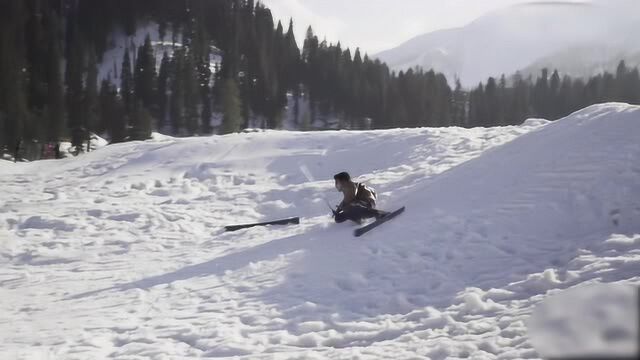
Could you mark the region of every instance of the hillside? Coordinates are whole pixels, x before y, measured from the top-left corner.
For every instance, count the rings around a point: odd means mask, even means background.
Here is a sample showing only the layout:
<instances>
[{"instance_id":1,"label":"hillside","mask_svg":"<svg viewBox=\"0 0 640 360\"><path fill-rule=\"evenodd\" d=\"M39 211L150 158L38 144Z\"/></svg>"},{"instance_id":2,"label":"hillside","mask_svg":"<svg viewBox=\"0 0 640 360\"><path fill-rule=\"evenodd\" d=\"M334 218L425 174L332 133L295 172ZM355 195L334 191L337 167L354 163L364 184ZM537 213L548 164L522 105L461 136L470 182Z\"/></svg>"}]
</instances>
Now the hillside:
<instances>
[{"instance_id":1,"label":"hillside","mask_svg":"<svg viewBox=\"0 0 640 360\"><path fill-rule=\"evenodd\" d=\"M491 76L498 77L502 74L510 75L543 60L556 66L564 65L562 52L572 48L607 48L609 53L620 58L606 60L615 62L632 57L640 48L633 37L640 22L640 3L632 0L608 1L594 1L583 2L563 1L525 3L490 13L461 28L442 30L418 36L395 48L380 53L375 56L388 63L391 68L399 70L417 66L442 72L450 79L459 77L464 86L473 86ZM574 57L567 68L575 69L585 66L593 68L587 76L595 75L602 70L596 66L601 62L601 53L592 52L588 53L583 52L586 56Z\"/></svg>"},{"instance_id":2,"label":"hillside","mask_svg":"<svg viewBox=\"0 0 640 360\"><path fill-rule=\"evenodd\" d=\"M640 284L640 161L640 108L623 104L606 104L589 107L555 123L532 119L519 126L492 128L405 129L358 132L347 131L310 133L271 131L182 139L158 136L153 140L112 145L76 158L13 164L0 160L0 298L0 357L16 359L50 358L79 359L110 358L171 359L227 357L277 359L417 358L444 359L466 358L501 359L539 358L527 336L527 317L546 295L592 283ZM380 208L390 209L406 204L408 212L361 239L352 238L353 224L334 225L322 197L339 202L331 178L335 172L347 169L378 190ZM224 234L223 225L291 216L302 216L301 226L262 228Z\"/></svg>"}]
</instances>

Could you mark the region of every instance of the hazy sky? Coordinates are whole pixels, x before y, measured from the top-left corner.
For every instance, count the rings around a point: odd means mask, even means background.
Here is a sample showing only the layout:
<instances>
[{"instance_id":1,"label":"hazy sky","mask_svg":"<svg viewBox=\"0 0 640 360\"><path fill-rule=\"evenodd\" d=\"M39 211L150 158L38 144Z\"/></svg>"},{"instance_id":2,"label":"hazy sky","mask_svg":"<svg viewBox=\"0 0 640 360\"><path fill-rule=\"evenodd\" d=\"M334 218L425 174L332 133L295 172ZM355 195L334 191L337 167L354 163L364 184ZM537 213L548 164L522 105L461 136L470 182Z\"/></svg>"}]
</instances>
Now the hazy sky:
<instances>
[{"instance_id":1,"label":"hazy sky","mask_svg":"<svg viewBox=\"0 0 640 360\"><path fill-rule=\"evenodd\" d=\"M308 25L313 26L315 33L321 38L326 37L329 42L341 41L343 45L354 47L358 46L366 52L373 54L394 47L415 36L435 30L460 26L467 24L485 13L507 6L531 1L529 0L262 0L272 11L276 20L281 19L286 29L289 19L293 16L297 37L301 42Z\"/></svg>"}]
</instances>

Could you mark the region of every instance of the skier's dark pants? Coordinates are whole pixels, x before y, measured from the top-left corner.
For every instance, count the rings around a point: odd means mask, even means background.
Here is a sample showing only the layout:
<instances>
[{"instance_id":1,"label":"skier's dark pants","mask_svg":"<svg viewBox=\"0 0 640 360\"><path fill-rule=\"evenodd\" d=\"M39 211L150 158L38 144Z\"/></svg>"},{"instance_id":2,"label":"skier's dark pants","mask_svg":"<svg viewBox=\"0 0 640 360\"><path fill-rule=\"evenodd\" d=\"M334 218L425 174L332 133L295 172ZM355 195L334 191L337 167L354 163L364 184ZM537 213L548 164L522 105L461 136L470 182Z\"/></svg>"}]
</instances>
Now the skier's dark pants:
<instances>
[{"instance_id":1,"label":"skier's dark pants","mask_svg":"<svg viewBox=\"0 0 640 360\"><path fill-rule=\"evenodd\" d=\"M349 220L359 223L363 220L369 218L377 217L381 215L381 212L375 209L360 203L354 203L356 204L349 205L345 207L338 212L335 217L335 223L342 223Z\"/></svg>"}]
</instances>

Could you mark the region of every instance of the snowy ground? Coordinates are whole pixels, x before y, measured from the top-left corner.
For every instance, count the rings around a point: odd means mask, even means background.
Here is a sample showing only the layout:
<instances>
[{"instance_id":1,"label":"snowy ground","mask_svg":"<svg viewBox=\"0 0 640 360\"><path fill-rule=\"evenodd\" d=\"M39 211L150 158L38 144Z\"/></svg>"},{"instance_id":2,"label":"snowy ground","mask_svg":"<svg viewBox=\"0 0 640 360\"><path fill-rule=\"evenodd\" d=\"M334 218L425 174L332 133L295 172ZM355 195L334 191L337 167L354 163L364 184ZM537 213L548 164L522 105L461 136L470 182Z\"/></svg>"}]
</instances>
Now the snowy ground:
<instances>
[{"instance_id":1,"label":"snowy ground","mask_svg":"<svg viewBox=\"0 0 640 360\"><path fill-rule=\"evenodd\" d=\"M375 359L380 358L485 359L539 358L527 335L527 321L534 307L550 294L596 282L640 284L640 108L619 104L593 106L556 123L530 119L524 126L484 129L422 129L357 132L270 132L183 139L160 137L152 141L113 145L77 158L18 164L0 161L0 359L180 359L230 357L276 359ZM339 202L331 180L333 173L347 169L378 189L382 209L407 205L407 213L362 238L352 238L353 224L334 225L322 197ZM257 228L224 234L223 225L292 216L304 217L298 227ZM314 177L309 182L301 167Z\"/></svg>"}]
</instances>

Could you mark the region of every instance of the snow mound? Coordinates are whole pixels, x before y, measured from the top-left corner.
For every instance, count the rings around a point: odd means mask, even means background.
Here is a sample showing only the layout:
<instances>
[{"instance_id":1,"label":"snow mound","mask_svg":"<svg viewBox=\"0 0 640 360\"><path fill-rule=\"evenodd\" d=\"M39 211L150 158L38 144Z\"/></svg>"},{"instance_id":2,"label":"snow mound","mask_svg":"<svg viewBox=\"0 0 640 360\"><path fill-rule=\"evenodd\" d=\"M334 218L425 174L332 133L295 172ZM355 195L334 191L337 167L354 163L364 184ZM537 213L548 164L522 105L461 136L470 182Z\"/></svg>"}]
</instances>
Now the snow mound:
<instances>
[{"instance_id":1,"label":"snow mound","mask_svg":"<svg viewBox=\"0 0 640 360\"><path fill-rule=\"evenodd\" d=\"M638 354L639 350L637 341L640 334L638 327L638 288L616 284L598 284L600 285L583 286L568 290L549 297L536 308L529 322L531 339L541 354L546 358L580 358L589 355L597 355L602 358L621 357Z\"/></svg>"},{"instance_id":2,"label":"snow mound","mask_svg":"<svg viewBox=\"0 0 640 360\"><path fill-rule=\"evenodd\" d=\"M147 141L111 145L76 158L28 163L1 163L0 226L0 312L11 325L0 328L0 357L22 359L49 357L74 358L201 358L206 357L279 358L487 358L515 359L539 357L526 331L532 309L548 296L591 283L640 284L640 144L640 108L622 104L605 104L587 108L555 123L533 119L520 126L494 128L403 129L359 132L339 131L305 133L272 131L184 139L160 137ZM331 176L346 169L378 190L380 208L391 210L406 204L407 212L362 238L353 238L354 224L333 224L324 201L339 202ZM300 226L255 228L225 234L223 226L292 216L303 217Z\"/></svg>"}]
</instances>

